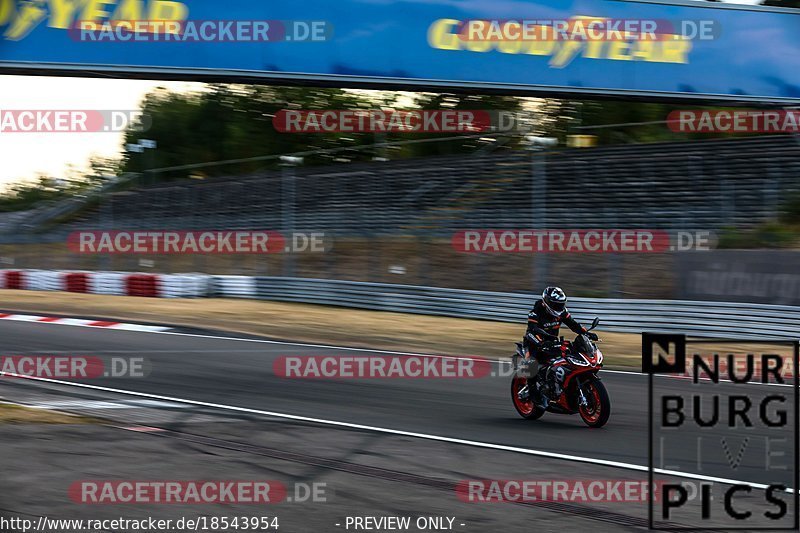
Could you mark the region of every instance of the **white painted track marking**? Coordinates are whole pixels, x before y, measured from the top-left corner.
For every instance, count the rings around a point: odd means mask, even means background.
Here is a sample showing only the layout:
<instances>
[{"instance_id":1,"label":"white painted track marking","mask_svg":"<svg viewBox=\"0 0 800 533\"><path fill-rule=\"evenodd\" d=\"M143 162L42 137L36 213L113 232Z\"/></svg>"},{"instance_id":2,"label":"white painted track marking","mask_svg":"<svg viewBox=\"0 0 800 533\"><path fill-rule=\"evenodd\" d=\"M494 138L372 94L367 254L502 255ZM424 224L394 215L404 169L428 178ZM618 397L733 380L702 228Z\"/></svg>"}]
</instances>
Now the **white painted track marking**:
<instances>
[{"instance_id":1,"label":"white painted track marking","mask_svg":"<svg viewBox=\"0 0 800 533\"><path fill-rule=\"evenodd\" d=\"M595 458L572 455L456 438L339 421L262 410L166 396L112 388L82 383L74 383L46 378L27 376L11 373L0 373L0 375L50 383L157 400L217 409L327 425L423 439L482 448L556 459L643 472L649 471L647 466ZM685 472L655 468L654 473L695 480L735 485L745 485L758 489L767 489L770 485ZM793 493L794 488L789 488L786 492Z\"/></svg>"}]
</instances>

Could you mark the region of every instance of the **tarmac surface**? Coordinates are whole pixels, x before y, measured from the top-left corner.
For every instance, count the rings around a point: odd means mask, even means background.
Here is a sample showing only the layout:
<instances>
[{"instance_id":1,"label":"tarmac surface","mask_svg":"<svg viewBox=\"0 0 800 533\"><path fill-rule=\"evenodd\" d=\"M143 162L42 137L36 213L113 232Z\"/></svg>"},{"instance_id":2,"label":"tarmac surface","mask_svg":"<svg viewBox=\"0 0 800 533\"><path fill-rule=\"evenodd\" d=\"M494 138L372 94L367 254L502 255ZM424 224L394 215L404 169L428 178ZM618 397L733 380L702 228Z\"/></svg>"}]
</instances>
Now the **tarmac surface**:
<instances>
[{"instance_id":1,"label":"tarmac surface","mask_svg":"<svg viewBox=\"0 0 800 533\"><path fill-rule=\"evenodd\" d=\"M454 488L464 480L647 480L649 411L647 377L636 373L607 371L601 373L614 405L609 424L598 431L587 428L577 416L547 414L536 422L519 418L510 402L508 365L493 363L490 375L473 379L288 379L275 374L275 361L284 356L343 356L414 357L373 351L235 338L220 334L127 332L36 323L0 323L3 355L60 355L143 359L146 376L78 380L62 383L0 377L0 396L7 402L92 416L104 420L97 424L53 425L2 425L0 508L3 517L103 518L128 517L278 516L281 531L364 531L347 523L348 517L411 517L411 532L418 517L452 518L451 531L584 531L591 528L614 531L648 528L647 501L464 502ZM759 485L780 482L793 486L793 407L787 404L789 425L770 429L758 423L759 407L768 394L794 394L790 386L722 384L720 390L740 394L743 389L752 402L753 428L702 428L692 423L656 434L654 450L667 456L654 466L677 473L657 476L658 481L713 482L712 519L701 521L697 498L671 517L671 523L695 528L745 526L722 516L722 492L735 481ZM69 487L80 480L276 480L301 497L305 486L324 486L325 501L284 501L266 506L235 504L195 505L85 505L69 499ZM689 396L701 391L683 379L655 378L655 393ZM735 500L758 515L775 507L764 501L764 490L758 488ZM790 509L780 526L793 522L792 495L782 494ZM660 520L661 502L654 502L656 515ZM721 418L727 421L727 407L722 403ZM768 404L768 415L777 408Z\"/></svg>"}]
</instances>

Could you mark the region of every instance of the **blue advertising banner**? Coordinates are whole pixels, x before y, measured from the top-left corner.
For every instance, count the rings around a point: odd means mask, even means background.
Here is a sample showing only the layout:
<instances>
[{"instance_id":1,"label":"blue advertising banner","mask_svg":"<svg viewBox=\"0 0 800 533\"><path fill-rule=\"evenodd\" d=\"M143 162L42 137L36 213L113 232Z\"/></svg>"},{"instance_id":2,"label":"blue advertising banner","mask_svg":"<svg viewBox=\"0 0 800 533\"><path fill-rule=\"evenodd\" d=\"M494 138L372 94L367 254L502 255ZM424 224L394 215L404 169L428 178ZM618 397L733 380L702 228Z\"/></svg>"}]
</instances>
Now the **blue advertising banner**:
<instances>
[{"instance_id":1,"label":"blue advertising banner","mask_svg":"<svg viewBox=\"0 0 800 533\"><path fill-rule=\"evenodd\" d=\"M800 101L800 12L706 7L702 3L677 5L614 0L304 0L300 1L220 0L0 0L0 71L109 71L163 78L203 77L226 80L259 79L275 83L313 82L347 86L365 85L388 88L474 88L520 92L613 94L791 103Z\"/></svg>"}]
</instances>

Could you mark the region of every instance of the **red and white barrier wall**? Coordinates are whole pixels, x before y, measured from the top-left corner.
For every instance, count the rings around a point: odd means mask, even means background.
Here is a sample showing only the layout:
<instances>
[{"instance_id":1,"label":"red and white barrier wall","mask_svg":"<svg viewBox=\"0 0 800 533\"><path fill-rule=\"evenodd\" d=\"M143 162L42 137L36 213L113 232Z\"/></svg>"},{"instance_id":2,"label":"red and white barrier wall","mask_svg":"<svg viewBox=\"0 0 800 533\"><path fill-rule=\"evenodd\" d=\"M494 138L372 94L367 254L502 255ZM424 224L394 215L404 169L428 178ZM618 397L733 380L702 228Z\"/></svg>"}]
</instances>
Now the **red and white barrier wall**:
<instances>
[{"instance_id":1,"label":"red and white barrier wall","mask_svg":"<svg viewBox=\"0 0 800 533\"><path fill-rule=\"evenodd\" d=\"M21 270L0 270L0 288L11 289L45 291L64 291L82 293L167 298L188 298L210 296L212 288L212 276L205 274L162 274L110 272Z\"/></svg>"}]
</instances>

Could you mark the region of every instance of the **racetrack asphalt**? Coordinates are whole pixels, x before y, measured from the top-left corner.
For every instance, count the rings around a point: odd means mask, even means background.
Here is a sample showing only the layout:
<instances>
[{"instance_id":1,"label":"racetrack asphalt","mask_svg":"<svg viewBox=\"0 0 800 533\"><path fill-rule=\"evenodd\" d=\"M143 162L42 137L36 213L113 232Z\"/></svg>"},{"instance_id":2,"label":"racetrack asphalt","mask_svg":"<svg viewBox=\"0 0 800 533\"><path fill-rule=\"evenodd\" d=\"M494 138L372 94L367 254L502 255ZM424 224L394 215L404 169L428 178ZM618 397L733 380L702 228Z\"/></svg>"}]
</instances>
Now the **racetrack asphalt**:
<instances>
[{"instance_id":1,"label":"racetrack asphalt","mask_svg":"<svg viewBox=\"0 0 800 533\"><path fill-rule=\"evenodd\" d=\"M548 413L535 423L519 419L510 402L508 365L492 367L498 375L471 379L288 379L274 375L273 364L280 356L357 355L387 356L379 352L358 351L197 335L140 333L31 323L2 323L0 329L5 354L47 354L144 357L151 372L145 378L110 378L87 381L94 385L170 397L467 440L643 465L647 466L648 409L647 376L634 373L601 372L613 403L610 423L601 430L589 430L578 417ZM735 472L724 464L725 459L705 464L702 474L755 482L767 482L772 478L763 468L763 438L792 437L791 432L769 431L760 427L740 432L741 437L750 436L752 444ZM664 443L678 455L667 454L675 462L690 464L696 457L697 437L707 441L724 434L687 424L678 431L664 432ZM688 380L660 378L654 382L657 394L691 392ZM755 417L760 398L775 391L772 386L748 385L747 392L753 400ZM728 413L723 401L722 418Z\"/></svg>"},{"instance_id":2,"label":"racetrack asphalt","mask_svg":"<svg viewBox=\"0 0 800 533\"><path fill-rule=\"evenodd\" d=\"M493 445L540 452L557 461L563 455L617 463L623 466L646 467L648 463L648 377L637 373L608 371L600 373L612 399L612 415L607 427L597 430L588 429L577 416L547 414L538 421L525 421L516 414L510 400L507 366L498 375L472 379L329 379L302 380L281 378L273 373L274 360L282 356L343 355L388 355L382 352L233 338L199 334L163 334L106 330L34 323L0 323L1 355L80 355L110 357L145 357L150 372L146 377L99 379L80 383L141 394L314 419L396 431L447 442L465 441L489 445L483 453L490 454ZM768 439L793 438L790 408L789 426L778 431L759 427L739 430L734 437L720 428L704 429L691 424L664 434L663 444L670 458L658 466L690 473L763 484L789 479L786 473L765 469ZM689 381L671 378L655 378L657 393L691 393ZM757 410L761 398L777 391L776 386L744 385ZM697 465L698 442L704 455L702 465ZM781 460L790 463L794 459L790 448ZM719 444L726 437L727 455ZM574 461L563 459L566 470ZM119 395L112 392L100 391L112 398ZM791 394L791 388L782 388L780 393ZM729 458L741 454L739 463ZM13 400L13 390L5 395ZM17 388L23 380L14 380Z\"/></svg>"}]
</instances>

